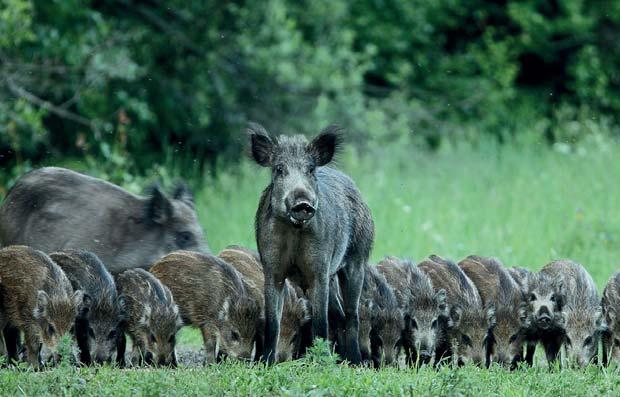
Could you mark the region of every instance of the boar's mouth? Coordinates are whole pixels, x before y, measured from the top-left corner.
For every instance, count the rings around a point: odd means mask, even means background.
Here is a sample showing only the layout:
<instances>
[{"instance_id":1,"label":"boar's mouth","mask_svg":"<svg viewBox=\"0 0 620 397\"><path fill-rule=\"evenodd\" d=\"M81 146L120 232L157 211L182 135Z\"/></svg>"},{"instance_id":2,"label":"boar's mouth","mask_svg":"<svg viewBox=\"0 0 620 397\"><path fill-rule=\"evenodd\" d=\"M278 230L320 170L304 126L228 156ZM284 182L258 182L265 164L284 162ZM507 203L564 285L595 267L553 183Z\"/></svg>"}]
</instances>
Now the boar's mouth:
<instances>
[{"instance_id":1,"label":"boar's mouth","mask_svg":"<svg viewBox=\"0 0 620 397\"><path fill-rule=\"evenodd\" d=\"M289 219L294 226L299 228L308 222L314 216L316 211L315 207L306 201L302 201L291 208L289 212Z\"/></svg>"}]
</instances>

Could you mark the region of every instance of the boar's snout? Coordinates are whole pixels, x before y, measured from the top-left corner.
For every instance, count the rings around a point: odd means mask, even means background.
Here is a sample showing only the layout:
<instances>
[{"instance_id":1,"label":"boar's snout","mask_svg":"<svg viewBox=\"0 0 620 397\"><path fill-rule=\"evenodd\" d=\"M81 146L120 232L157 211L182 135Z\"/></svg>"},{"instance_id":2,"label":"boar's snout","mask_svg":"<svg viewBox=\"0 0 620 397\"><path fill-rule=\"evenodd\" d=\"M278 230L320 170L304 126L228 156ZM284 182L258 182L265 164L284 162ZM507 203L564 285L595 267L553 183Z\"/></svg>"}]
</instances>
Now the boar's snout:
<instances>
[{"instance_id":1,"label":"boar's snout","mask_svg":"<svg viewBox=\"0 0 620 397\"><path fill-rule=\"evenodd\" d=\"M287 212L289 216L289 220L296 226L301 226L312 218L316 212L315 196L305 189L296 189L288 195L285 201Z\"/></svg>"},{"instance_id":2,"label":"boar's snout","mask_svg":"<svg viewBox=\"0 0 620 397\"><path fill-rule=\"evenodd\" d=\"M537 321L538 326L542 328L542 329L546 329L550 327L552 320L550 311L548 307L546 306L541 306L541 307L538 312L536 321Z\"/></svg>"}]
</instances>

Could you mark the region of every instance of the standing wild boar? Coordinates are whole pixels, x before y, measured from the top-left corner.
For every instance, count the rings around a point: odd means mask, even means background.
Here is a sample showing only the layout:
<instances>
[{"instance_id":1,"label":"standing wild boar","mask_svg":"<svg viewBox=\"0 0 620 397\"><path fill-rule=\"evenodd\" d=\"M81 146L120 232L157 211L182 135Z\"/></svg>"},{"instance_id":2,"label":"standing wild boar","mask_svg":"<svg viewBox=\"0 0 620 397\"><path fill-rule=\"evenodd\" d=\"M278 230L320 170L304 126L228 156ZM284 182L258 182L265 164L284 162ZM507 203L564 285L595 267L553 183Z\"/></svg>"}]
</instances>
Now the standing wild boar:
<instances>
[{"instance_id":1,"label":"standing wild boar","mask_svg":"<svg viewBox=\"0 0 620 397\"><path fill-rule=\"evenodd\" d=\"M487 366L494 362L515 369L519 362L523 360L524 337L522 325L525 320L525 314L523 294L518 285L499 260L477 256L470 256L457 264L472 281L476 287L481 297L483 305L488 309L488 318L490 331L486 341L486 362Z\"/></svg>"},{"instance_id":2,"label":"standing wild boar","mask_svg":"<svg viewBox=\"0 0 620 397\"><path fill-rule=\"evenodd\" d=\"M529 273L523 283L525 295L525 321L523 325L527 349L525 360L528 365L533 365L536 344L541 343L545 351L547 360L550 364L555 361L566 333L563 309L564 307L565 296L562 279L558 277L551 277L545 272Z\"/></svg>"},{"instance_id":3,"label":"standing wild boar","mask_svg":"<svg viewBox=\"0 0 620 397\"><path fill-rule=\"evenodd\" d=\"M125 366L125 351L126 345L125 332L129 335L133 346L132 361L138 365L145 363L149 365L153 364L176 367L177 363L175 348L176 344L176 335L182 324L180 313L170 290L151 274L142 269L129 269L116 276L118 291L125 298L126 317L121 338L118 345L117 361L121 366Z\"/></svg>"},{"instance_id":4,"label":"standing wild boar","mask_svg":"<svg viewBox=\"0 0 620 397\"><path fill-rule=\"evenodd\" d=\"M124 298L118 295L114 280L103 264L95 254L82 250L67 250L50 254L50 258L65 272L74 290L80 290L84 292L83 302L76 317L74 333L80 352L80 360L83 364L90 365L93 361L98 364L112 363L119 339L122 335L121 325L124 320Z\"/></svg>"},{"instance_id":5,"label":"standing wild boar","mask_svg":"<svg viewBox=\"0 0 620 397\"><path fill-rule=\"evenodd\" d=\"M178 251L167 255L154 264L149 271L170 289L179 307L183 322L200 328L205 346L207 363L213 363L219 358L220 354L235 358L250 360L254 358L256 341L258 336L257 329L263 325L263 319L260 302L253 298L244 285L241 274L230 265L216 256L187 251Z\"/></svg>"},{"instance_id":6,"label":"standing wild boar","mask_svg":"<svg viewBox=\"0 0 620 397\"><path fill-rule=\"evenodd\" d=\"M281 136L273 140L259 124L250 124L251 151L254 159L259 165L272 168L271 181L261 196L256 216L256 235L258 247L265 274L265 357L267 362L273 362L280 332L280 320L282 311L284 280L290 278L309 294L312 308L312 330L315 337L328 338L328 307L330 278L337 273L342 293L346 334L344 357L353 364L361 363L358 335L359 317L358 308L364 277L364 266L367 262L374 239L374 226L370 211L352 180L344 174L325 165L330 163L340 143L337 127L328 127L309 143L304 136Z\"/></svg>"},{"instance_id":7,"label":"standing wild boar","mask_svg":"<svg viewBox=\"0 0 620 397\"><path fill-rule=\"evenodd\" d=\"M558 260L545 265L540 272L551 278L560 278L564 289L565 299L563 308L565 333L564 339L559 341L553 347L559 351L563 343L565 347L568 361L570 365L584 366L597 361L598 348L604 328L600 299L594 282L592 278L582 265L570 260Z\"/></svg>"},{"instance_id":8,"label":"standing wild boar","mask_svg":"<svg viewBox=\"0 0 620 397\"><path fill-rule=\"evenodd\" d=\"M70 332L83 299L83 294L81 290L74 291L64 272L44 253L25 246L10 246L0 250L0 298L2 305L0 312L0 329L13 326L23 332L27 359L30 364L37 367L59 357L56 349L62 337ZM10 360L17 360L17 340L6 341Z\"/></svg>"},{"instance_id":9,"label":"standing wild boar","mask_svg":"<svg viewBox=\"0 0 620 397\"><path fill-rule=\"evenodd\" d=\"M603 361L605 365L608 365L611 358L618 360L620 356L620 272L616 272L609 280L604 290L602 300L602 309L607 328L606 329L603 338Z\"/></svg>"},{"instance_id":10,"label":"standing wild boar","mask_svg":"<svg viewBox=\"0 0 620 397\"><path fill-rule=\"evenodd\" d=\"M157 187L153 188L150 197L136 196L108 182L61 168L48 167L33 171L21 177L8 193L0 209L0 245L23 244L47 252L65 249L84 249L97 255L113 274L128 268L147 267L166 253L179 249L198 250L203 247L203 234L198 222L191 193L185 186L179 186L175 191L172 199L167 198Z\"/></svg>"},{"instance_id":11,"label":"standing wild boar","mask_svg":"<svg viewBox=\"0 0 620 397\"><path fill-rule=\"evenodd\" d=\"M302 345L302 333L306 325L310 320L310 309L307 301L286 279L285 283L280 336L278 340L277 353L277 361L281 362L297 358L306 347ZM252 293L254 299L261 303L261 311L264 311L264 274L257 252L247 248L235 246L230 246L217 255L223 260L234 267L242 276L247 290ZM262 326L257 332L260 336L257 340L262 342L263 330ZM257 358L263 355L262 349L257 347Z\"/></svg>"},{"instance_id":12,"label":"standing wild boar","mask_svg":"<svg viewBox=\"0 0 620 397\"><path fill-rule=\"evenodd\" d=\"M447 357L451 356L458 365L473 363L477 365L483 365L486 353L486 341L490 332L489 323L489 311L484 308L481 298L473 282L456 264L432 254L428 259L419 263L418 267L428 275L436 291L444 288L446 292L451 323L446 340L449 344L439 347L440 355Z\"/></svg>"},{"instance_id":13,"label":"standing wild boar","mask_svg":"<svg viewBox=\"0 0 620 397\"><path fill-rule=\"evenodd\" d=\"M393 257L387 257L378 263L377 268L394 290L399 304L405 313L405 329L403 335L402 343L408 363L429 364L434 357L438 363L441 357L436 355L438 346L443 346L450 323L445 290L441 289L435 292L430 278L409 260L403 260Z\"/></svg>"}]
</instances>

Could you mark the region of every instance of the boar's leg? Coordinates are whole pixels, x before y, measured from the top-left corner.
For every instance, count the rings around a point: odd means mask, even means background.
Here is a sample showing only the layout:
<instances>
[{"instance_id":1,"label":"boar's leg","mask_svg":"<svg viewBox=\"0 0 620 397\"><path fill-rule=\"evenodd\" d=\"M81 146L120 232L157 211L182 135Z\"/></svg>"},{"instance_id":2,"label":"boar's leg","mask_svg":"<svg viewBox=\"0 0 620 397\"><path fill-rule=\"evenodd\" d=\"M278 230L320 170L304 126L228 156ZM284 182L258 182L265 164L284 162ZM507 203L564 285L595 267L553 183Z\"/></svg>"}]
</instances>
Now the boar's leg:
<instances>
[{"instance_id":1,"label":"boar's leg","mask_svg":"<svg viewBox=\"0 0 620 397\"><path fill-rule=\"evenodd\" d=\"M205 364L213 364L217 362L218 358L218 345L217 336L212 332L211 332L207 326L203 325L201 328L201 331L205 348Z\"/></svg>"},{"instance_id":2,"label":"boar's leg","mask_svg":"<svg viewBox=\"0 0 620 397\"><path fill-rule=\"evenodd\" d=\"M19 329L15 327L8 323L3 329L3 333L4 341L6 349L6 353L9 362L17 362L19 359L18 355L19 347L19 338L20 336Z\"/></svg>"},{"instance_id":3,"label":"boar's leg","mask_svg":"<svg viewBox=\"0 0 620 397\"><path fill-rule=\"evenodd\" d=\"M326 272L319 272L314 278L311 289L312 293L312 327L313 339L317 338L328 339L328 319L329 297L329 277ZM319 268L327 268L323 266Z\"/></svg>"},{"instance_id":4,"label":"boar's leg","mask_svg":"<svg viewBox=\"0 0 620 397\"><path fill-rule=\"evenodd\" d=\"M74 331L74 335L80 352L80 362L83 364L88 366L92 364L91 359L88 343L88 320L84 318L76 318Z\"/></svg>"},{"instance_id":5,"label":"boar's leg","mask_svg":"<svg viewBox=\"0 0 620 397\"><path fill-rule=\"evenodd\" d=\"M554 365L558 358L559 353L562 345L562 341L553 340L549 340L544 344L544 348L546 356L547 361L550 366Z\"/></svg>"},{"instance_id":6,"label":"boar's leg","mask_svg":"<svg viewBox=\"0 0 620 397\"><path fill-rule=\"evenodd\" d=\"M138 337L136 338L132 338L133 348L133 353L132 351L133 358L132 362L133 360L137 366L142 366L145 364L147 357L146 343L142 338Z\"/></svg>"},{"instance_id":7,"label":"boar's leg","mask_svg":"<svg viewBox=\"0 0 620 397\"><path fill-rule=\"evenodd\" d=\"M527 342L526 346L526 350L525 361L528 366L533 366L533 362L536 348L536 342Z\"/></svg>"},{"instance_id":8,"label":"boar's leg","mask_svg":"<svg viewBox=\"0 0 620 397\"><path fill-rule=\"evenodd\" d=\"M339 280L342 287L342 293L345 316L345 328L346 332L345 349L345 356L348 361L353 364L360 364L362 360L359 345L359 304L364 278L364 271L350 262L344 268L339 271Z\"/></svg>"},{"instance_id":9,"label":"boar's leg","mask_svg":"<svg viewBox=\"0 0 620 397\"><path fill-rule=\"evenodd\" d=\"M120 334L117 340L117 352L116 361L118 366L122 368L123 367L125 367L126 363L125 359L126 347L126 339L125 334L124 332L120 332Z\"/></svg>"},{"instance_id":10,"label":"boar's leg","mask_svg":"<svg viewBox=\"0 0 620 397\"><path fill-rule=\"evenodd\" d=\"M284 283L284 279L279 277L277 278L266 272L265 277L265 287L264 291L265 305L265 321L264 344L264 355L263 359L269 364L275 363L277 351L277 346L280 330L280 323L282 315Z\"/></svg>"}]
</instances>

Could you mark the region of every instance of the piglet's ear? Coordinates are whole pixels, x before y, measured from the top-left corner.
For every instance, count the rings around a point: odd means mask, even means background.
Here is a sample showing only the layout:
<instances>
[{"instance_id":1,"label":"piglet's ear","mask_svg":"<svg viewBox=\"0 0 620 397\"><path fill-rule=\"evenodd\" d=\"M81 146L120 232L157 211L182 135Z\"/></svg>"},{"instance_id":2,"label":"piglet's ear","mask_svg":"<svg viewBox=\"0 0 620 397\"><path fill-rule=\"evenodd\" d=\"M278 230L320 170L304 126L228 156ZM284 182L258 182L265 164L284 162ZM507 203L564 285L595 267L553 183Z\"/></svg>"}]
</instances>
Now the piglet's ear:
<instances>
[{"instance_id":1,"label":"piglet's ear","mask_svg":"<svg viewBox=\"0 0 620 397\"><path fill-rule=\"evenodd\" d=\"M33 314L35 318L39 319L43 317L47 314L47 309L49 300L49 296L48 295L45 291L40 290L36 292L38 293L36 298L37 302Z\"/></svg>"},{"instance_id":2,"label":"piglet's ear","mask_svg":"<svg viewBox=\"0 0 620 397\"><path fill-rule=\"evenodd\" d=\"M315 160L317 166L324 166L331 162L333 158L338 151L341 145L341 129L337 126L333 125L327 127L315 138L308 144L307 151Z\"/></svg>"},{"instance_id":3,"label":"piglet's ear","mask_svg":"<svg viewBox=\"0 0 620 397\"><path fill-rule=\"evenodd\" d=\"M174 189L173 194L173 199L182 201L190 207L194 208L194 197L193 193L189 187L185 183L181 182L177 182Z\"/></svg>"},{"instance_id":4,"label":"piglet's ear","mask_svg":"<svg viewBox=\"0 0 620 397\"><path fill-rule=\"evenodd\" d=\"M159 186L154 186L151 190L151 196L146 205L146 216L149 221L161 225L165 224L172 216L172 205L169 199L164 195Z\"/></svg>"},{"instance_id":5,"label":"piglet's ear","mask_svg":"<svg viewBox=\"0 0 620 397\"><path fill-rule=\"evenodd\" d=\"M248 123L247 132L250 138L251 150L252 156L256 163L264 167L269 167L272 165L273 149L274 144L264 127L257 123L250 122Z\"/></svg>"},{"instance_id":6,"label":"piglet's ear","mask_svg":"<svg viewBox=\"0 0 620 397\"><path fill-rule=\"evenodd\" d=\"M219 312L218 315L218 319L221 321L225 321L227 320L229 316L230 306L230 299L226 298L223 303L222 307Z\"/></svg>"}]
</instances>

